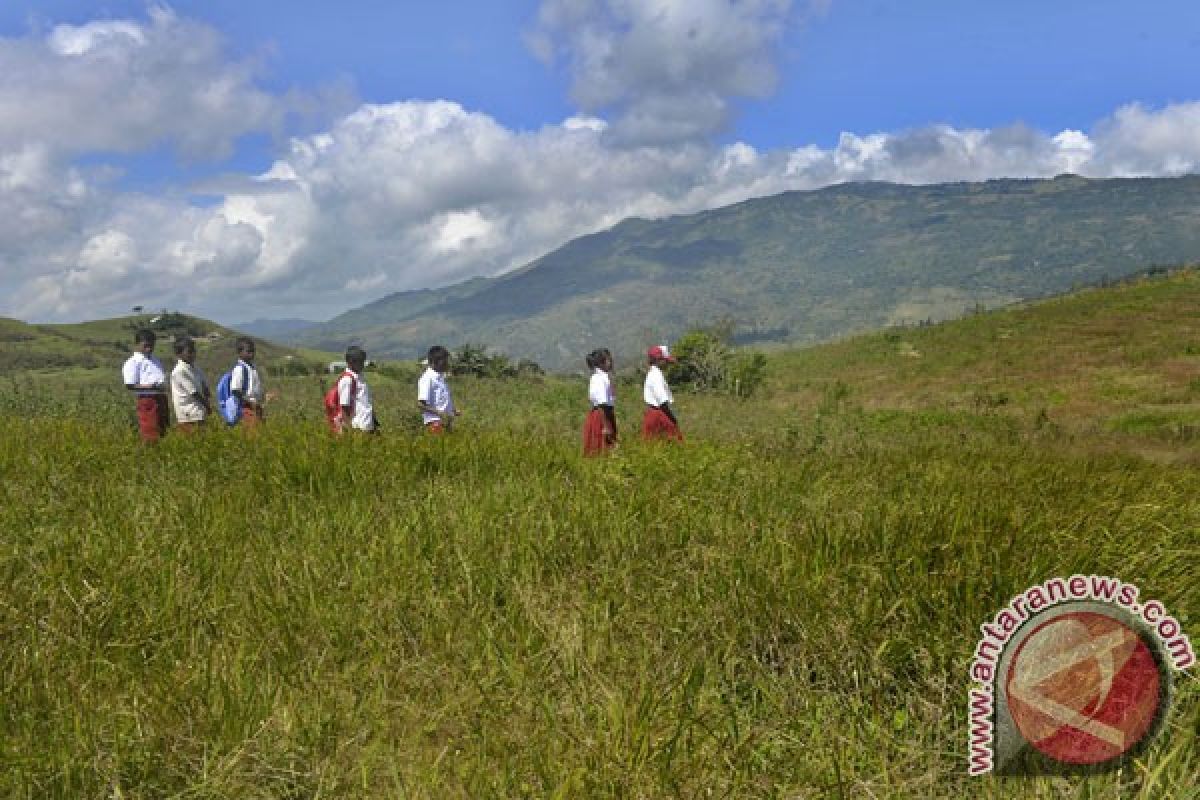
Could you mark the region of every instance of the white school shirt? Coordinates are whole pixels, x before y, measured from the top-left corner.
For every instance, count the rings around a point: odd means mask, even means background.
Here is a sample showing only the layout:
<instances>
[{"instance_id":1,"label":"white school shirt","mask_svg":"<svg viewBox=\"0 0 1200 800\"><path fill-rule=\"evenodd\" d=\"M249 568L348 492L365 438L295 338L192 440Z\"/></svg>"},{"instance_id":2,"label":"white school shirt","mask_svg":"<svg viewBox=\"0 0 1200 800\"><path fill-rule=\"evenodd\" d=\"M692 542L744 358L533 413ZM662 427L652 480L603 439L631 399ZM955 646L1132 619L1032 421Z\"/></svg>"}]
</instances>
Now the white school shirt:
<instances>
[{"instance_id":1,"label":"white school shirt","mask_svg":"<svg viewBox=\"0 0 1200 800\"><path fill-rule=\"evenodd\" d=\"M418 381L418 399L434 409L452 416L454 412L454 405L446 379L444 374L438 372L431 367L427 368ZM423 420L424 424L440 421L440 417L436 414L428 411L423 411Z\"/></svg>"},{"instance_id":2,"label":"white school shirt","mask_svg":"<svg viewBox=\"0 0 1200 800\"><path fill-rule=\"evenodd\" d=\"M353 406L354 411L351 421L351 428L368 432L374 430L375 420L368 386L361 375L350 370L346 371L350 374L345 374L338 380L338 400L340 407ZM351 395L352 389L355 393L352 399Z\"/></svg>"},{"instance_id":3,"label":"white school shirt","mask_svg":"<svg viewBox=\"0 0 1200 800\"><path fill-rule=\"evenodd\" d=\"M146 355L139 351L132 354L123 365L122 372L123 382L127 385L165 384L166 374L161 364L155 357ZM149 389L136 390L137 396L150 396L164 394L164 388L155 390Z\"/></svg>"},{"instance_id":4,"label":"white school shirt","mask_svg":"<svg viewBox=\"0 0 1200 800\"><path fill-rule=\"evenodd\" d=\"M655 365L650 367L644 382L644 400L647 405L658 407L664 404L673 402L673 395L659 366Z\"/></svg>"},{"instance_id":5,"label":"white school shirt","mask_svg":"<svg viewBox=\"0 0 1200 800\"><path fill-rule=\"evenodd\" d=\"M203 422L206 416L206 407L192 396L195 395L206 396L208 392L207 380L202 370L198 367L183 360L178 360L171 374L171 388L172 400L177 422Z\"/></svg>"},{"instance_id":6,"label":"white school shirt","mask_svg":"<svg viewBox=\"0 0 1200 800\"><path fill-rule=\"evenodd\" d=\"M603 370L595 368L589 382L589 400L593 408L602 405L616 406L610 376Z\"/></svg>"},{"instance_id":7,"label":"white school shirt","mask_svg":"<svg viewBox=\"0 0 1200 800\"><path fill-rule=\"evenodd\" d=\"M233 368L229 386L231 392L238 390L242 391L245 397L260 406L264 401L265 395L262 383L257 369L251 364L239 359L237 365Z\"/></svg>"}]
</instances>

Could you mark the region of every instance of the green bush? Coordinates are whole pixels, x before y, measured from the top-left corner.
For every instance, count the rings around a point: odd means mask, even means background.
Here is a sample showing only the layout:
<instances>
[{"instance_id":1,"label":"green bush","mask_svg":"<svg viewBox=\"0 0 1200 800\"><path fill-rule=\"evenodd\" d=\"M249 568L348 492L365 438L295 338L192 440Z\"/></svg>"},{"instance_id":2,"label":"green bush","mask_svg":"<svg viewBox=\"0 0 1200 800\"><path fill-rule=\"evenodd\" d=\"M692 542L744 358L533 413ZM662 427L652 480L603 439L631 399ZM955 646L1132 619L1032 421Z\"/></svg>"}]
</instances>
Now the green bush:
<instances>
[{"instance_id":1,"label":"green bush","mask_svg":"<svg viewBox=\"0 0 1200 800\"><path fill-rule=\"evenodd\" d=\"M453 376L471 376L483 378L507 378L543 374L542 368L534 361L523 359L515 364L504 353L489 353L484 346L467 342L451 353L450 371Z\"/></svg>"},{"instance_id":2,"label":"green bush","mask_svg":"<svg viewBox=\"0 0 1200 800\"><path fill-rule=\"evenodd\" d=\"M711 391L726 392L742 398L750 397L763 383L767 361L766 356L759 352L735 350L730 344L733 330L732 325L726 322L707 328L694 329L685 334L674 344L672 351L678 361L668 369L668 378L672 384L698 392Z\"/></svg>"},{"instance_id":3,"label":"green bush","mask_svg":"<svg viewBox=\"0 0 1200 800\"><path fill-rule=\"evenodd\" d=\"M740 352L732 356L728 373L727 382L730 389L736 396L744 398L749 397L760 388L764 380L767 361L766 356L760 352Z\"/></svg>"},{"instance_id":4,"label":"green bush","mask_svg":"<svg viewBox=\"0 0 1200 800\"><path fill-rule=\"evenodd\" d=\"M268 365L266 369L268 376L275 377L306 376L316 374L321 374L322 370L320 366L299 359L289 358Z\"/></svg>"}]
</instances>

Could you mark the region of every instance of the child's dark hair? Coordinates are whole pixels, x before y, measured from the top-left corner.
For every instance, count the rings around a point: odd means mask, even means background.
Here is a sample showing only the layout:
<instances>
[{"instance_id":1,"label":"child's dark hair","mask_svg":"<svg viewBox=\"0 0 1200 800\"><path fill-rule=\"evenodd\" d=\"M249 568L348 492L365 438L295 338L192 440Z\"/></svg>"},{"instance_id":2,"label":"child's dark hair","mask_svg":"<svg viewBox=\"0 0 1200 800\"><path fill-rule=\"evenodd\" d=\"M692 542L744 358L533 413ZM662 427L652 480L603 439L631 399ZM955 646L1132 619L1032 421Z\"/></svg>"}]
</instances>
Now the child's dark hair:
<instances>
[{"instance_id":1,"label":"child's dark hair","mask_svg":"<svg viewBox=\"0 0 1200 800\"><path fill-rule=\"evenodd\" d=\"M366 357L366 352L362 347L355 345L351 345L345 352L345 359L348 364L361 364L365 363Z\"/></svg>"},{"instance_id":2,"label":"child's dark hair","mask_svg":"<svg viewBox=\"0 0 1200 800\"><path fill-rule=\"evenodd\" d=\"M255 343L253 338L245 336L240 336L235 341L235 345L236 351L240 353L245 350L256 349Z\"/></svg>"},{"instance_id":3,"label":"child's dark hair","mask_svg":"<svg viewBox=\"0 0 1200 800\"><path fill-rule=\"evenodd\" d=\"M140 328L135 333L134 340L136 344L150 344L152 345L156 343L156 334L152 330L145 328Z\"/></svg>"},{"instance_id":4,"label":"child's dark hair","mask_svg":"<svg viewBox=\"0 0 1200 800\"><path fill-rule=\"evenodd\" d=\"M182 336L175 339L173 345L173 349L176 356L180 356L190 349L194 349L195 345L194 340L188 336Z\"/></svg>"},{"instance_id":5,"label":"child's dark hair","mask_svg":"<svg viewBox=\"0 0 1200 800\"><path fill-rule=\"evenodd\" d=\"M600 368L605 363L607 359L611 358L611 352L606 348L597 348L587 355L585 360L588 368L593 369Z\"/></svg>"},{"instance_id":6,"label":"child's dark hair","mask_svg":"<svg viewBox=\"0 0 1200 800\"><path fill-rule=\"evenodd\" d=\"M429 348L427 355L427 360L431 363L441 358L449 358L449 351L443 345L436 345Z\"/></svg>"}]
</instances>

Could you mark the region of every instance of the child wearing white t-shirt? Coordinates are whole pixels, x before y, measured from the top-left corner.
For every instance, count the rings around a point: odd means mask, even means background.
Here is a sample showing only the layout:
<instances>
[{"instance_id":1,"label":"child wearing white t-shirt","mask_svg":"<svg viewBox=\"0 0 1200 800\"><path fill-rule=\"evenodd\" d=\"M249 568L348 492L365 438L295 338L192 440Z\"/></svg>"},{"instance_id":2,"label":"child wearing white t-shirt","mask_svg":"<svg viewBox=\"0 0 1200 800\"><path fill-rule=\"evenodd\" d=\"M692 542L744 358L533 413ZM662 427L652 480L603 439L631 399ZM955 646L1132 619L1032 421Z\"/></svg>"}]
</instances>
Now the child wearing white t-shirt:
<instances>
[{"instance_id":1,"label":"child wearing white t-shirt","mask_svg":"<svg viewBox=\"0 0 1200 800\"><path fill-rule=\"evenodd\" d=\"M617 427L615 415L615 398L611 377L613 362L611 353L608 349L603 348L592 351L584 361L591 370L591 376L589 382L589 401L592 407L586 418L583 433L583 447L585 456L597 455L611 450L617 443Z\"/></svg>"},{"instance_id":2,"label":"child wearing white t-shirt","mask_svg":"<svg viewBox=\"0 0 1200 800\"><path fill-rule=\"evenodd\" d=\"M338 382L338 400L341 411L338 428L339 432L346 430L355 430L370 433L378 433L378 424L367 383L363 376L366 363L366 353L360 346L350 346L345 353L347 369Z\"/></svg>"},{"instance_id":3,"label":"child wearing white t-shirt","mask_svg":"<svg viewBox=\"0 0 1200 800\"><path fill-rule=\"evenodd\" d=\"M136 395L136 411L140 437L144 443L153 443L166 433L169 422L166 393L166 374L160 362L153 355L157 335L150 329L140 329L135 334L135 348L133 354L125 362L122 369L123 384Z\"/></svg>"},{"instance_id":4,"label":"child wearing white t-shirt","mask_svg":"<svg viewBox=\"0 0 1200 800\"><path fill-rule=\"evenodd\" d=\"M683 437L672 407L673 397L661 368L669 363L673 363L677 360L670 354L666 345L650 347L646 356L650 365L644 383L644 401L647 407L643 417L642 434L643 440L670 440L681 441Z\"/></svg>"},{"instance_id":5,"label":"child wearing white t-shirt","mask_svg":"<svg viewBox=\"0 0 1200 800\"><path fill-rule=\"evenodd\" d=\"M239 337L236 341L238 361L231 373L230 390L240 400L242 411L241 423L248 428L254 428L264 420L264 404L267 399L259 372L254 365L256 354L256 346L254 340L248 337Z\"/></svg>"},{"instance_id":6,"label":"child wearing white t-shirt","mask_svg":"<svg viewBox=\"0 0 1200 800\"><path fill-rule=\"evenodd\" d=\"M422 413L425 430L431 434L440 434L451 429L453 424L453 419L461 414L454 404L446 378L450 352L440 344L429 348L427 359L428 367L418 380L418 406Z\"/></svg>"},{"instance_id":7,"label":"child wearing white t-shirt","mask_svg":"<svg viewBox=\"0 0 1200 800\"><path fill-rule=\"evenodd\" d=\"M195 342L191 337L183 336L174 341L174 350L177 360L170 379L172 403L174 408L177 428L181 433L189 433L202 427L211 409L210 392L206 377L201 369L195 365L196 351Z\"/></svg>"}]
</instances>

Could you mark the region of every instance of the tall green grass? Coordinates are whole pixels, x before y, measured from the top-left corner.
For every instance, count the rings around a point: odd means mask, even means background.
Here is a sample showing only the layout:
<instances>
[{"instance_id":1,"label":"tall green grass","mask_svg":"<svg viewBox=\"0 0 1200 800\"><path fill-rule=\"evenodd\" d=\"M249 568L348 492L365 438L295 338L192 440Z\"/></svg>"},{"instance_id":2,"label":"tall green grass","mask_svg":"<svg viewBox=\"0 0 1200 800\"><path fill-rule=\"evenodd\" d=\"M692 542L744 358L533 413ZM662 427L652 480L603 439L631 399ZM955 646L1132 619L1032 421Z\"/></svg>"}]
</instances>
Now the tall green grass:
<instances>
[{"instance_id":1,"label":"tall green grass","mask_svg":"<svg viewBox=\"0 0 1200 800\"><path fill-rule=\"evenodd\" d=\"M1164 602L1195 641L1200 635L1200 461L1194 452L1198 273L1188 273L918 330L894 330L827 347L772 355L767 390L748 403L721 396L680 396L685 445L649 448L635 439L641 385L627 374L617 384L622 446L612 459L579 457L584 384L567 379L451 380L464 414L456 434L436 440L420 434L411 381L369 375L385 430L380 437L333 440L322 429L321 395L330 378L275 378L268 424L256 437L215 426L203 436L138 446L129 399L114 370L25 373L0 382L0 796L17 798L826 797L1197 798L1200 689L1193 674L1178 676L1174 709L1156 746L1117 773L1075 779L969 779L966 775L966 668L983 622L1026 586L1072 572L1114 574Z\"/></svg>"},{"instance_id":2,"label":"tall green grass","mask_svg":"<svg viewBox=\"0 0 1200 800\"><path fill-rule=\"evenodd\" d=\"M1175 708L1158 745L1119 773L1082 779L980 780L966 777L966 668L982 623L1019 591L1050 576L1089 571L1120 576L1166 604L1194 637L1200 636L1200 592L1196 582L1200 472L1095 449L1034 416L945 408L865 411L835 385L807 407L776 394L750 404L716 396L679 399L688 442L678 447L644 447L633 438L639 386L619 386L624 444L613 459L580 458L581 387L570 381L454 383L465 412L459 432L437 440L413 432L409 385L373 382L386 428L382 437L333 440L321 430L318 382L295 379L257 437L221 429L148 448L136 445L121 391L95 388L55 406L10 393L0 427L0 795L13 798L716 797L1195 797L1200 696L1194 677L1180 680Z\"/></svg>"}]
</instances>

